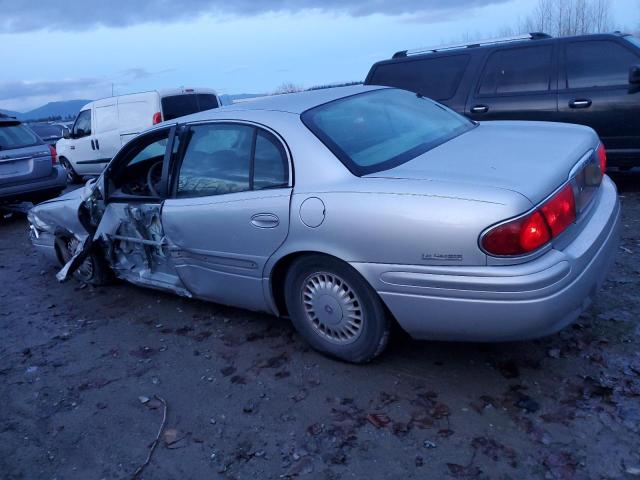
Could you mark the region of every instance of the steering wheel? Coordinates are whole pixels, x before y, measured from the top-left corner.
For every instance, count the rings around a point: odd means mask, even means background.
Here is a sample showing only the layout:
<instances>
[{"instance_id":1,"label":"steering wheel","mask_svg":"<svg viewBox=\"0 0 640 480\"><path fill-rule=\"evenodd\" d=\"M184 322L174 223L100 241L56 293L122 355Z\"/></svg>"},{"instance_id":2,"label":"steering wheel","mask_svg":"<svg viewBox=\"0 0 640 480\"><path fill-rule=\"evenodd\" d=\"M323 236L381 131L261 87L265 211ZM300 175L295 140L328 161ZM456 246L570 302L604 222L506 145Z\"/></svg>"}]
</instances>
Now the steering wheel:
<instances>
[{"instance_id":1,"label":"steering wheel","mask_svg":"<svg viewBox=\"0 0 640 480\"><path fill-rule=\"evenodd\" d=\"M152 195L158 197L160 196L155 186L161 179L162 174L161 172L161 168L163 164L163 161L158 161L151 166L148 171L147 176L147 186Z\"/></svg>"}]
</instances>

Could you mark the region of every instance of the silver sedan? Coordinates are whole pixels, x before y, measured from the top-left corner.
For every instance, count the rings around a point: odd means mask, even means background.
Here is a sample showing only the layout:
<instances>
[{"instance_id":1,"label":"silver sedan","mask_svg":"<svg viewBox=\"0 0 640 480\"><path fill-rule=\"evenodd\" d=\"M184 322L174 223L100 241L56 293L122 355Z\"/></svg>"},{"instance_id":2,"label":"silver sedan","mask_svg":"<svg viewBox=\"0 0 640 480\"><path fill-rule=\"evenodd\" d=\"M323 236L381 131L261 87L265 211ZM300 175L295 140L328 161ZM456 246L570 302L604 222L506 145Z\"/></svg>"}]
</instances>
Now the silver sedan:
<instances>
[{"instance_id":1,"label":"silver sedan","mask_svg":"<svg viewBox=\"0 0 640 480\"><path fill-rule=\"evenodd\" d=\"M144 286L290 318L301 335L317 350L350 362L367 362L384 350L394 321L415 338L478 341L501 341L532 338L553 333L574 320L587 305L606 275L617 249L620 209L614 183L604 174L607 154L594 131L583 126L530 122L473 122L426 98L398 89L356 86L276 96L191 115L155 127L124 146L99 178L78 190L34 208L29 215L33 245L63 265L57 279L63 281L74 275L84 282L103 283L114 277Z\"/></svg>"}]
</instances>

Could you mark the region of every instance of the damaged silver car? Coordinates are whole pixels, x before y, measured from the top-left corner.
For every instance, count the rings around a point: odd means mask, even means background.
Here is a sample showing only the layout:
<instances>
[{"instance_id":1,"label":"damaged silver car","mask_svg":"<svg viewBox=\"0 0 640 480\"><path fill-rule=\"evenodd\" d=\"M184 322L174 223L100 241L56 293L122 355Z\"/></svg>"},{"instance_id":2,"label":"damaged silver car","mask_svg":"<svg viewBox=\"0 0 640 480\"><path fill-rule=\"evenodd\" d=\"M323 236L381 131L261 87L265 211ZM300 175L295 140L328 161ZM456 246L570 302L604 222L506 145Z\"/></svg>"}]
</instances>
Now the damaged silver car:
<instances>
[{"instance_id":1,"label":"damaged silver car","mask_svg":"<svg viewBox=\"0 0 640 480\"><path fill-rule=\"evenodd\" d=\"M384 350L393 321L416 338L481 341L501 341L533 338L557 331L579 316L605 277L617 249L620 209L614 184L605 174L606 154L595 132L582 126L530 122L473 122L426 98L399 89L356 86L277 96L199 113L159 125L125 145L100 176L81 189L33 208L29 215L33 244L63 266L57 277L63 282L72 276L99 285L116 277L138 285L290 318L300 333L315 349L348 361L366 362Z\"/></svg>"}]
</instances>

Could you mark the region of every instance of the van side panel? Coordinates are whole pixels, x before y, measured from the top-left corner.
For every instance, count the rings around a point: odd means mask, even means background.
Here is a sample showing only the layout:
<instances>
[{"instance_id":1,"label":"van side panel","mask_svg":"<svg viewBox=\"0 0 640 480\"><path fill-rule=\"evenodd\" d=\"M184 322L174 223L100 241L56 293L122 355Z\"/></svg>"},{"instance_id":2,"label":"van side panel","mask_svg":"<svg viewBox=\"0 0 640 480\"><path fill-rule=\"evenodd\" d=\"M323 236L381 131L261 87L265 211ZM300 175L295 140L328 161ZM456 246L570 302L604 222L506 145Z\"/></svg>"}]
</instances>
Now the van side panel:
<instances>
[{"instance_id":1,"label":"van side panel","mask_svg":"<svg viewBox=\"0 0 640 480\"><path fill-rule=\"evenodd\" d=\"M149 128L153 125L153 115L160 111L159 104L159 96L157 92L147 92L145 93L135 94L118 97L118 109L121 137L128 137L139 133ZM122 144L127 142L129 138L123 138Z\"/></svg>"}]
</instances>

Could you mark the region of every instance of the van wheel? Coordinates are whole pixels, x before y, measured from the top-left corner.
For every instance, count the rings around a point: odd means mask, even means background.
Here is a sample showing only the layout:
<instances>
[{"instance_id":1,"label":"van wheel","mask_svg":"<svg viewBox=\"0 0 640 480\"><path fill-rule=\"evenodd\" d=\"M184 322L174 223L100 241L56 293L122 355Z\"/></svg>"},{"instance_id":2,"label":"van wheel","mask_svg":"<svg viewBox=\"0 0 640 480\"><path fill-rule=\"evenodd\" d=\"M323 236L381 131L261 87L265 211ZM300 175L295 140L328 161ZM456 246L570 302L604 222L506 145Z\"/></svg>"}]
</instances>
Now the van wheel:
<instances>
[{"instance_id":1,"label":"van wheel","mask_svg":"<svg viewBox=\"0 0 640 480\"><path fill-rule=\"evenodd\" d=\"M69 161L64 157L60 157L60 161L61 165L65 168L67 176L67 182L70 184L75 184L80 183L82 179L75 171L73 167Z\"/></svg>"},{"instance_id":2,"label":"van wheel","mask_svg":"<svg viewBox=\"0 0 640 480\"><path fill-rule=\"evenodd\" d=\"M334 258L320 255L301 257L291 265L285 281L285 296L286 304L294 326L313 348L331 356L353 363L367 363L382 352L386 346L389 337L390 323L383 305L377 294L358 272L348 265Z\"/></svg>"}]
</instances>

